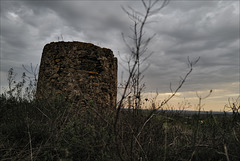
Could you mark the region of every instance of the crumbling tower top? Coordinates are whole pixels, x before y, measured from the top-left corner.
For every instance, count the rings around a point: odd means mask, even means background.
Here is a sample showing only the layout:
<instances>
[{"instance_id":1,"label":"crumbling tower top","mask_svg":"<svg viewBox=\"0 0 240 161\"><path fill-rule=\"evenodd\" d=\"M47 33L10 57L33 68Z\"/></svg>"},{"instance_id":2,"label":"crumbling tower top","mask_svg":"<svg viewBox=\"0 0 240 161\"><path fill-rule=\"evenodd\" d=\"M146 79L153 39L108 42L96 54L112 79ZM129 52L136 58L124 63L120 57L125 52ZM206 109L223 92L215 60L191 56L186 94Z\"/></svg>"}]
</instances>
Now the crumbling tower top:
<instances>
[{"instance_id":1,"label":"crumbling tower top","mask_svg":"<svg viewBox=\"0 0 240 161\"><path fill-rule=\"evenodd\" d=\"M116 105L117 93L117 58L114 57L113 52L109 49L99 47L94 45L90 43L76 42L53 42L44 46L42 55L40 67L39 76L37 87L37 97L43 98L47 98L57 96L55 95L60 95L71 101L75 104L82 107L87 105L90 101L100 108L112 108Z\"/></svg>"}]
</instances>

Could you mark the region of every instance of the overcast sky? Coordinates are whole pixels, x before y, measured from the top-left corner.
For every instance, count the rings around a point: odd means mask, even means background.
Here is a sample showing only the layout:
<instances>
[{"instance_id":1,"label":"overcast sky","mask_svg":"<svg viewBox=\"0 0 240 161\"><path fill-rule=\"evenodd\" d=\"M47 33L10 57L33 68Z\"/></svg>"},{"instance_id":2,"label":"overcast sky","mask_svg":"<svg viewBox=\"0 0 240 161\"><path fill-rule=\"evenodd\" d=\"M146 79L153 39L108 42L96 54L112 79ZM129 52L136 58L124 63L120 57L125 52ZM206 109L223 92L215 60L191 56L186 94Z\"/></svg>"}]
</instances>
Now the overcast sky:
<instances>
[{"instance_id":1,"label":"overcast sky","mask_svg":"<svg viewBox=\"0 0 240 161\"><path fill-rule=\"evenodd\" d=\"M210 1L204 0L200 1L192 0L172 0L168 5L159 12L149 18L150 23L146 24L145 33L146 38L155 33L156 35L149 46L147 51L155 53L145 62L145 66L150 65L148 69L144 72L145 77L143 81L146 83L145 93L150 96L152 92L159 92L159 100L165 99L170 91L169 84L172 83L173 88L176 88L181 77L188 71L187 60L188 56L191 60L201 57L199 61L172 104L180 102L185 98L195 107L196 101L196 90L203 96L207 94L212 88L213 92L212 95L204 101L206 110L223 110L224 105L228 103L228 98L232 98L236 99L239 95L239 52L240 48L239 13L239 1L222 1L214 0ZM29 66L31 62L34 66L40 63L41 56L44 45L51 42L56 42L60 40L89 42L102 47L110 48L118 58L119 66L119 83L123 71L123 78L127 78L127 73L121 65L127 66L123 61L128 53L128 50L122 39L121 33L132 36L129 27L133 24L121 7L131 6L143 13L144 10L141 2L136 0L132 1L121 0L115 1L103 1L99 0L91 1L63 1L59 0L45 1L20 1L22 0L14 1L1 0L1 89L7 86L7 72L12 66L19 75L23 72L22 65Z\"/></svg>"}]
</instances>

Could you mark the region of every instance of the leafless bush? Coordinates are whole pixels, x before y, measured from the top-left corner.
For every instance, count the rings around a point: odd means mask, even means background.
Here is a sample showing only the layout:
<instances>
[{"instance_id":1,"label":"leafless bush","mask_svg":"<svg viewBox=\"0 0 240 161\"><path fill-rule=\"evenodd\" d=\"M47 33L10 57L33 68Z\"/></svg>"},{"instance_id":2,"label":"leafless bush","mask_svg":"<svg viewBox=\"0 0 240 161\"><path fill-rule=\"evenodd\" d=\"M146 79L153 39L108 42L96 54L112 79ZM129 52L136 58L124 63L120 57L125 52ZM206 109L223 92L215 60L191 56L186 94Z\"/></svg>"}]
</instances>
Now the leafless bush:
<instances>
[{"instance_id":1,"label":"leafless bush","mask_svg":"<svg viewBox=\"0 0 240 161\"><path fill-rule=\"evenodd\" d=\"M13 68L11 68L9 69L7 78L8 82L8 89L3 93L6 97L13 98L20 100L24 99L28 101L30 101L34 99L35 97L37 82L38 70L38 66L37 64L34 68L32 64L31 64L29 69L24 65L22 65L22 66L25 71L26 72L23 72L20 80L17 80L16 75L17 77L17 73L15 73Z\"/></svg>"},{"instance_id":2,"label":"leafless bush","mask_svg":"<svg viewBox=\"0 0 240 161\"><path fill-rule=\"evenodd\" d=\"M228 111L228 110L232 110L230 111L234 113L233 114L239 115L240 113L240 102L239 104L240 100L240 96L239 96L235 99L232 98L231 100L229 97L228 102L229 103L225 105L224 108L225 109Z\"/></svg>"},{"instance_id":3,"label":"leafless bush","mask_svg":"<svg viewBox=\"0 0 240 161\"><path fill-rule=\"evenodd\" d=\"M152 111L147 114L147 116L139 118L141 114L135 115L129 115L133 118L128 120L128 124L122 126L122 119L125 119L120 116L120 112L123 107L124 102L128 102L128 108L133 110L133 113L139 109L141 109L142 101L141 95L143 90L144 86L141 82L143 78L143 71L147 69L141 69L142 63L150 57L152 53L149 53L147 48L154 36L146 38L144 29L147 23L149 17L155 14L165 7L169 2L169 0L159 1L158 0L154 1L146 1L142 0L142 4L145 10L144 13L139 12L131 7L123 7L124 12L129 16L133 23L133 25L131 28L133 34L127 38L123 33L122 36L125 43L129 50L129 59L127 60L129 76L124 85L123 92L120 100L117 106L116 114L115 119L113 124L115 135L115 140L119 153L118 153L121 160L124 160L124 156L130 156L130 160L136 157L140 159L148 160L147 152L142 148L145 143L141 138L145 135L145 129L151 121L156 114L159 113L159 109L160 109L170 101L182 87L190 73L192 72L194 66L199 60L199 58L193 61L188 58L189 71L186 74L180 81L178 87L174 91L171 87L172 94L167 98L161 102L159 106L155 106ZM129 147L124 140L127 139L120 134L124 133L121 128L124 126L127 126L131 132L127 134L131 137L129 145L130 143L130 150ZM125 153L128 155L121 155ZM149 133L151 130L149 128ZM132 46L129 44L133 44ZM141 153L142 155L138 155Z\"/></svg>"}]
</instances>

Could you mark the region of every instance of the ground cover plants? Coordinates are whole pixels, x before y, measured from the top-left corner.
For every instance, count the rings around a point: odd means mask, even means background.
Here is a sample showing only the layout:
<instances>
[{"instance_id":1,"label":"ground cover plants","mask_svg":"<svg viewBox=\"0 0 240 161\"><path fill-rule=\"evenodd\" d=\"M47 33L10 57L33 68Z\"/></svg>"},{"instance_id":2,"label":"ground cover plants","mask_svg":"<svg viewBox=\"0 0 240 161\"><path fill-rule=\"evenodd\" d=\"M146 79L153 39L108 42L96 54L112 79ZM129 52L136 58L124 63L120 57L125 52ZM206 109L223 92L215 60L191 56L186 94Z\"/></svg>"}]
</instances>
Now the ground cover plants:
<instances>
[{"instance_id":1,"label":"ground cover plants","mask_svg":"<svg viewBox=\"0 0 240 161\"><path fill-rule=\"evenodd\" d=\"M23 98L20 100L13 97L8 97L5 95L1 95L0 123L0 160L228 160L240 160L240 118L239 113L215 115L211 113L203 115L193 115L181 114L169 111L157 111L142 130L142 127L152 110L121 110L116 131L114 131L115 111L98 112L96 107L90 106L83 110L79 108L72 107L71 104L59 97L52 100L39 100L27 101Z\"/></svg>"}]
</instances>

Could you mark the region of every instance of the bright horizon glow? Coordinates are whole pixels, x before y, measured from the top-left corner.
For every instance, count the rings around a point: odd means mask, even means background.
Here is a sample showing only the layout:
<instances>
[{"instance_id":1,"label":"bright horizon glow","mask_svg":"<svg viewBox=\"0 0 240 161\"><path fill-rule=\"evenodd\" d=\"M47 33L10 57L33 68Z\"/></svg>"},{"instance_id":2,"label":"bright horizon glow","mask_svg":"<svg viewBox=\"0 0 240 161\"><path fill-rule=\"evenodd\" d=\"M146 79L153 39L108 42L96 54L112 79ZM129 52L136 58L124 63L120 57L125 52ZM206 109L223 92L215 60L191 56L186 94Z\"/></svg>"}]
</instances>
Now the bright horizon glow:
<instances>
[{"instance_id":1,"label":"bright horizon glow","mask_svg":"<svg viewBox=\"0 0 240 161\"><path fill-rule=\"evenodd\" d=\"M228 111L232 112L230 108L224 108L227 106L229 107L229 99L231 104L235 102L239 102L240 96L237 94L229 94L227 98L226 95L221 95L226 91L222 90L213 90L213 91L210 96L204 99L202 99L201 104L201 111ZM159 109L170 110L185 110L198 111L199 109L199 99L195 91L188 91L186 92L179 92L165 105L161 108ZM142 108L145 109L151 109L153 105L152 104L154 103L156 107L159 107L162 101L166 100L170 97L172 93L163 93L145 92L147 93L142 93ZM210 90L204 90L202 91L197 91L198 95L203 98L207 95L209 94ZM127 103L125 103L125 106L127 106Z\"/></svg>"},{"instance_id":2,"label":"bright horizon glow","mask_svg":"<svg viewBox=\"0 0 240 161\"><path fill-rule=\"evenodd\" d=\"M198 111L198 107L199 99L196 93L203 98L207 95L209 94L210 90L205 90L201 91L191 91L179 92L165 105L161 108L159 109L170 110L183 110ZM226 105L229 107L229 100L232 106L232 103L237 102L239 107L240 101L240 95L238 94L232 94L230 93L223 95L226 91L221 89L214 89L210 96L204 99L202 99L201 106L202 104L201 111L227 111L232 112L230 108L224 108ZM168 93L146 92L142 92L142 108L145 109L151 109L153 105L152 106L153 102L157 108L158 108L162 101L163 101L169 98L172 94L173 93ZM0 94L3 94L9 88L6 86L2 87L1 88ZM127 98L125 101L125 105L127 108ZM118 95L118 102L120 98L120 95ZM148 98L148 101L144 100Z\"/></svg>"}]
</instances>

